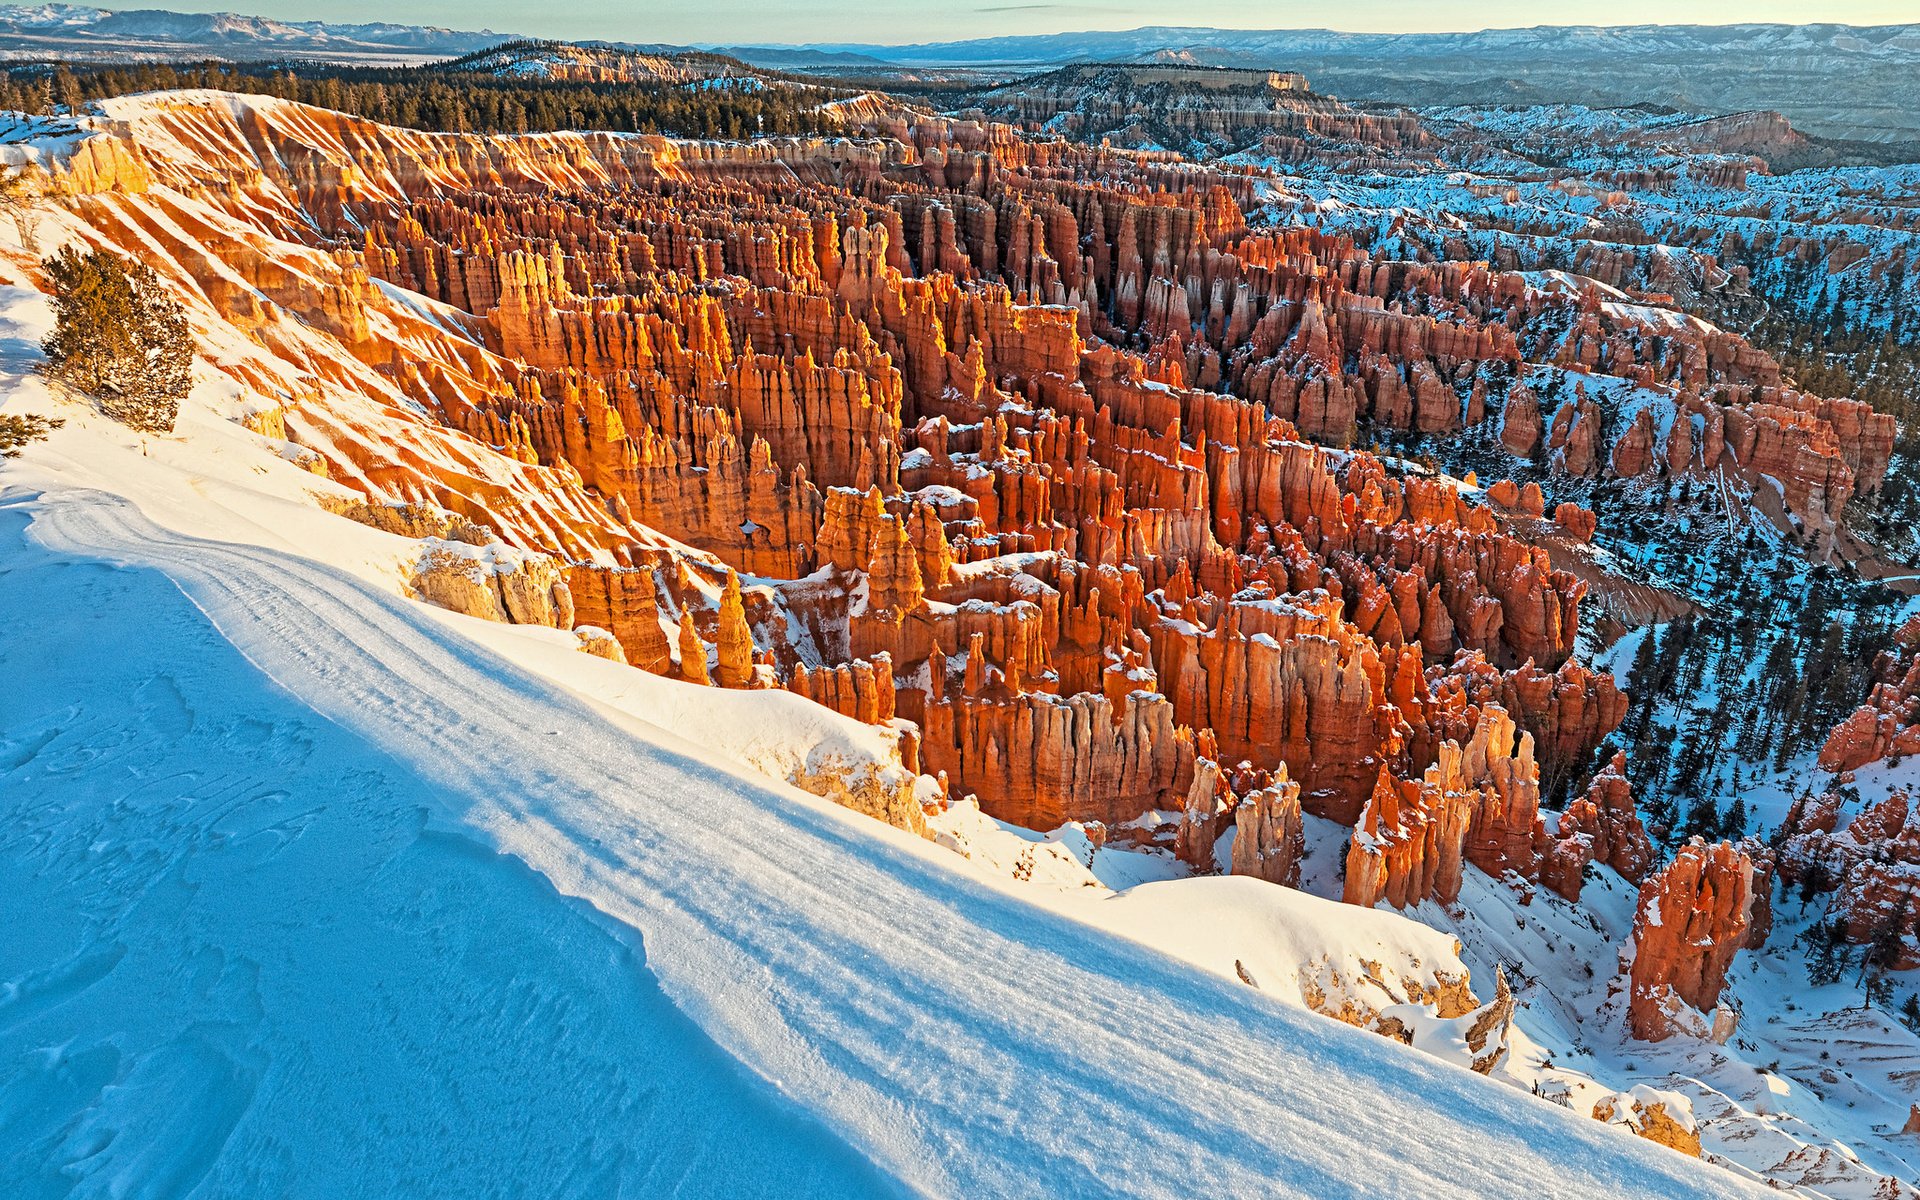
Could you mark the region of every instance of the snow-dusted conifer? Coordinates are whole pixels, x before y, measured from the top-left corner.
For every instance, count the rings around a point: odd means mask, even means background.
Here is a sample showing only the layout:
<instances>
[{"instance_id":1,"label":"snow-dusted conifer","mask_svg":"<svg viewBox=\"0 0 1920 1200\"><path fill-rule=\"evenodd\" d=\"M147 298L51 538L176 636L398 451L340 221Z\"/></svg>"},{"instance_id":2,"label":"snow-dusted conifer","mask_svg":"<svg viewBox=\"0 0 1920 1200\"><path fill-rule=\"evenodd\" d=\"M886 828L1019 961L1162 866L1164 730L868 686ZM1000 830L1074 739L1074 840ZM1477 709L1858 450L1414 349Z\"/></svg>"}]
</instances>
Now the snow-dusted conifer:
<instances>
[{"instance_id":1,"label":"snow-dusted conifer","mask_svg":"<svg viewBox=\"0 0 1920 1200\"><path fill-rule=\"evenodd\" d=\"M178 404L191 387L192 345L183 311L150 267L101 251L82 252L68 247L43 264L52 285L56 328L41 345L47 357L44 369L49 376L93 397L106 414L141 432L171 432L177 417Z\"/></svg>"}]
</instances>

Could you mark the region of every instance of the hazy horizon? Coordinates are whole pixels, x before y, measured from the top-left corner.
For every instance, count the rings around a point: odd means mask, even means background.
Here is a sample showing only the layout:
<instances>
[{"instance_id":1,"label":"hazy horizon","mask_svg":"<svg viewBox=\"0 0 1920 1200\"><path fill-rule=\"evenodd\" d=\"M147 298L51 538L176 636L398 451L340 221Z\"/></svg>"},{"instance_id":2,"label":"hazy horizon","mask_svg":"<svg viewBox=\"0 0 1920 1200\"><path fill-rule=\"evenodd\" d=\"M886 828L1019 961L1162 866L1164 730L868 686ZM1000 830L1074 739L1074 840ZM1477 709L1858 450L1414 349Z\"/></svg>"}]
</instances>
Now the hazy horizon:
<instances>
[{"instance_id":1,"label":"hazy horizon","mask_svg":"<svg viewBox=\"0 0 1920 1200\"><path fill-rule=\"evenodd\" d=\"M1538 5L1506 0L1471 6L1422 0L1356 0L1341 7L1339 20L1325 20L1331 13L1288 6L1200 2L1174 5L1159 1L943 4L938 0L759 2L747 0L665 0L638 14L610 0L589 0L560 9L531 9L510 0L431 0L400 6L373 0L261 0L257 3L183 0L156 0L153 6L191 13L231 12L288 21L386 22L544 37L691 44L907 44L980 38L1086 32L1122 32L1143 27L1329 30L1352 33L1442 33L1542 27L1671 25L1840 24L1864 27L1910 23L1920 18L1909 4L1878 2L1809 3L1802 0L1753 0L1749 3L1696 0L1615 0L1609 3L1577 3L1556 13L1566 19L1542 22ZM1287 20L1312 10L1320 21Z\"/></svg>"}]
</instances>

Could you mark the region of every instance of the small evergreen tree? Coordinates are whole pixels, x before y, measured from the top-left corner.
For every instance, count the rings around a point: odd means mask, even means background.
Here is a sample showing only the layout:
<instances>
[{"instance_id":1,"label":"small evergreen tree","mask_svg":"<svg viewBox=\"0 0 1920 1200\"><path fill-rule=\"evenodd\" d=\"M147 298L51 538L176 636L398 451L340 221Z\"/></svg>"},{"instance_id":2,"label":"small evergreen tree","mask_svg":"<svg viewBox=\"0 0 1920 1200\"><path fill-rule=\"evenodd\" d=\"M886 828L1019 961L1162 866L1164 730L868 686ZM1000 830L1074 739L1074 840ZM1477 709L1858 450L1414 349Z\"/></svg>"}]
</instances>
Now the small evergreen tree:
<instances>
[{"instance_id":1,"label":"small evergreen tree","mask_svg":"<svg viewBox=\"0 0 1920 1200\"><path fill-rule=\"evenodd\" d=\"M38 241L35 223L31 214L32 189L29 178L24 169L0 174L0 214L9 218L14 224L22 246L31 252L37 252Z\"/></svg>"},{"instance_id":2,"label":"small evergreen tree","mask_svg":"<svg viewBox=\"0 0 1920 1200\"><path fill-rule=\"evenodd\" d=\"M1809 983L1813 986L1824 986L1837 982L1845 973L1851 964L1851 952L1842 939L1842 931L1835 926L1821 921L1809 929L1806 935L1809 947L1808 964Z\"/></svg>"},{"instance_id":3,"label":"small evergreen tree","mask_svg":"<svg viewBox=\"0 0 1920 1200\"><path fill-rule=\"evenodd\" d=\"M1899 902L1879 918L1870 931L1862 965L1882 972L1894 968L1903 955L1905 932L1911 910L1908 900L1903 895Z\"/></svg>"},{"instance_id":4,"label":"small evergreen tree","mask_svg":"<svg viewBox=\"0 0 1920 1200\"><path fill-rule=\"evenodd\" d=\"M1691 836L1712 837L1719 832L1724 823L1713 800L1706 796L1696 796L1679 831L1682 838Z\"/></svg>"},{"instance_id":5,"label":"small evergreen tree","mask_svg":"<svg viewBox=\"0 0 1920 1200\"><path fill-rule=\"evenodd\" d=\"M1920 994L1909 992L1901 1007L1900 1012L1900 1019L1904 1025L1916 1034L1920 1034Z\"/></svg>"},{"instance_id":6,"label":"small evergreen tree","mask_svg":"<svg viewBox=\"0 0 1920 1200\"><path fill-rule=\"evenodd\" d=\"M1736 794L1723 817L1720 836L1729 840L1739 840L1746 835L1749 822L1749 810L1743 796Z\"/></svg>"},{"instance_id":7,"label":"small evergreen tree","mask_svg":"<svg viewBox=\"0 0 1920 1200\"><path fill-rule=\"evenodd\" d=\"M43 370L52 378L93 397L106 414L141 432L170 432L181 401L191 387L192 346L184 314L151 268L103 251L83 252L68 247L43 264L52 286L56 328L41 346L48 357Z\"/></svg>"},{"instance_id":8,"label":"small evergreen tree","mask_svg":"<svg viewBox=\"0 0 1920 1200\"><path fill-rule=\"evenodd\" d=\"M1878 1006L1884 1010L1890 1007L1893 991L1893 985L1883 972L1876 970L1866 977L1862 985L1863 993L1861 1006L1863 1009Z\"/></svg>"},{"instance_id":9,"label":"small evergreen tree","mask_svg":"<svg viewBox=\"0 0 1920 1200\"><path fill-rule=\"evenodd\" d=\"M34 414L19 415L0 415L0 456L9 458L18 456L20 449L30 442L43 438L52 430L62 426L64 421L57 418L48 418Z\"/></svg>"},{"instance_id":10,"label":"small evergreen tree","mask_svg":"<svg viewBox=\"0 0 1920 1200\"><path fill-rule=\"evenodd\" d=\"M1832 874L1823 859L1815 859L1808 863L1801 875L1799 886L1800 907L1803 912L1812 900L1833 885Z\"/></svg>"}]
</instances>

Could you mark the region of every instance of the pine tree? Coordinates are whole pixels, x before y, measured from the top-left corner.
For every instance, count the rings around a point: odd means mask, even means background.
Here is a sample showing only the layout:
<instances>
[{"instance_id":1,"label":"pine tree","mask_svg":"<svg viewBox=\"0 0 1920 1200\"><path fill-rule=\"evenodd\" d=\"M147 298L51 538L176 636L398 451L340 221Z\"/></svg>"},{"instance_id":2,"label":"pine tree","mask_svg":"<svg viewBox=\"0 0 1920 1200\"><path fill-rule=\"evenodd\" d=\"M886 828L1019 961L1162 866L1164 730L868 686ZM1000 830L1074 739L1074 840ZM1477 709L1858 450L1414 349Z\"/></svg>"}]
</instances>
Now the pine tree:
<instances>
[{"instance_id":1,"label":"pine tree","mask_svg":"<svg viewBox=\"0 0 1920 1200\"><path fill-rule=\"evenodd\" d=\"M1818 922L1808 930L1806 936L1809 948L1808 961L1808 975L1810 984L1816 987L1829 985L1839 981L1851 964L1851 949L1844 943L1844 929L1837 923Z\"/></svg>"},{"instance_id":2,"label":"pine tree","mask_svg":"<svg viewBox=\"0 0 1920 1200\"><path fill-rule=\"evenodd\" d=\"M1881 971L1894 968L1903 955L1906 929L1910 912L1910 902L1903 895L1898 904L1880 917L1871 930L1862 964Z\"/></svg>"},{"instance_id":3,"label":"pine tree","mask_svg":"<svg viewBox=\"0 0 1920 1200\"><path fill-rule=\"evenodd\" d=\"M1814 943L1809 952L1807 964L1809 984L1816 987L1823 986L1836 982L1842 969L1837 960L1836 949L1831 941L1822 940Z\"/></svg>"},{"instance_id":4,"label":"pine tree","mask_svg":"<svg viewBox=\"0 0 1920 1200\"><path fill-rule=\"evenodd\" d=\"M1892 982L1880 971L1876 970L1864 980L1862 1008L1870 1008L1878 1005L1884 1008L1890 1004L1893 990Z\"/></svg>"},{"instance_id":5,"label":"pine tree","mask_svg":"<svg viewBox=\"0 0 1920 1200\"><path fill-rule=\"evenodd\" d=\"M52 286L56 328L41 345L48 358L43 368L50 377L94 398L106 414L141 432L171 432L180 401L191 387L192 345L184 314L151 268L104 251L82 252L68 247L43 263Z\"/></svg>"},{"instance_id":6,"label":"pine tree","mask_svg":"<svg viewBox=\"0 0 1920 1200\"><path fill-rule=\"evenodd\" d=\"M32 188L31 181L24 169L0 174L0 213L12 221L23 246L31 252L37 249L37 232L31 212Z\"/></svg>"},{"instance_id":7,"label":"pine tree","mask_svg":"<svg viewBox=\"0 0 1920 1200\"><path fill-rule=\"evenodd\" d=\"M65 423L62 419L46 417L34 414L19 415L0 415L0 457L17 457L21 448L30 442L44 438L52 430L60 427Z\"/></svg>"},{"instance_id":8,"label":"pine tree","mask_svg":"<svg viewBox=\"0 0 1920 1200\"><path fill-rule=\"evenodd\" d=\"M1920 1034L1920 994L1909 992L1901 1007L1900 1012L1900 1019L1913 1033Z\"/></svg>"},{"instance_id":9,"label":"pine tree","mask_svg":"<svg viewBox=\"0 0 1920 1200\"><path fill-rule=\"evenodd\" d=\"M1705 796L1697 796L1693 800L1679 832L1682 837L1698 836L1707 837L1715 835L1723 826L1722 818L1713 800ZM1688 791L1698 787L1690 772Z\"/></svg>"},{"instance_id":10,"label":"pine tree","mask_svg":"<svg viewBox=\"0 0 1920 1200\"><path fill-rule=\"evenodd\" d=\"M1748 808L1743 796L1736 793L1722 819L1721 836L1726 839L1736 841L1746 835L1749 818ZM1736 787L1738 782L1736 775Z\"/></svg>"},{"instance_id":11,"label":"pine tree","mask_svg":"<svg viewBox=\"0 0 1920 1200\"><path fill-rule=\"evenodd\" d=\"M1803 912L1811 901L1818 895L1832 886L1831 872L1823 860L1813 859L1802 872L1799 883L1799 892L1800 906Z\"/></svg>"}]
</instances>

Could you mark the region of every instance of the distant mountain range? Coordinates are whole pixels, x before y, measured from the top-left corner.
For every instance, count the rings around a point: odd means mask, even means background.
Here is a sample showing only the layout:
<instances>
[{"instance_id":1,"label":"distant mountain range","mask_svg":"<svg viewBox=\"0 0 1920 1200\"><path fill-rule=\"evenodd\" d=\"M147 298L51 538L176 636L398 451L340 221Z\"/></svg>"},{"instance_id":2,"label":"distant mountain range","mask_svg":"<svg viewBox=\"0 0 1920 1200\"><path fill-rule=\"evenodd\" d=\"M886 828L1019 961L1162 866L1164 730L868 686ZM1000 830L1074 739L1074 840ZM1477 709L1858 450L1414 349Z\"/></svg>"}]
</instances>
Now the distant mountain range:
<instances>
[{"instance_id":1,"label":"distant mountain range","mask_svg":"<svg viewBox=\"0 0 1920 1200\"><path fill-rule=\"evenodd\" d=\"M1349 99L1421 104L1554 103L1617 105L1652 102L1698 112L1779 109L1804 128L1832 137L1905 141L1920 138L1920 24L1882 26L1745 24L1722 26L1557 26L1435 34L1359 34L1320 30L1238 30L1172 27L995 38L911 45L819 44L805 50L914 67L1027 69L1090 61L1162 61L1214 66L1270 67L1304 72L1318 89ZM727 49L747 61L798 69L833 70L831 62L804 68L791 47Z\"/></svg>"},{"instance_id":2,"label":"distant mountain range","mask_svg":"<svg viewBox=\"0 0 1920 1200\"><path fill-rule=\"evenodd\" d=\"M1758 52L1771 57L1786 55L1920 62L1920 24L1882 26L1745 24L1718 26L1544 26L1463 33L1361 34L1320 29L1248 30L1153 25L1132 30L1013 36L905 45L813 43L807 49L906 65L1053 65L1075 61L1116 61L1150 57L1201 60L1213 65L1265 65L1275 57L1368 60L1378 67L1383 61L1450 62L1465 58L1545 66L1548 55L1590 56L1599 54L1631 60L1689 58L1705 53Z\"/></svg>"},{"instance_id":3,"label":"distant mountain range","mask_svg":"<svg viewBox=\"0 0 1920 1200\"><path fill-rule=\"evenodd\" d=\"M1829 137L1895 142L1920 142L1920 24L1878 26L1743 24L1723 26L1556 26L1441 34L1360 34L1321 30L1236 30L1166 26L902 45L827 43L797 46L703 45L762 67L827 74L925 77L930 71L1011 74L1081 62L1148 61L1303 71L1318 90L1350 100L1420 105L1573 103L1600 106L1654 103L1697 112L1780 110L1799 127ZM288 22L234 14L187 14L158 10L119 11L57 4L0 7L0 58L63 58L79 60L216 58L250 60L298 57L360 63L404 63L456 57L488 48L513 35L380 23ZM607 42L592 44L661 54L675 47Z\"/></svg>"},{"instance_id":4,"label":"distant mountain range","mask_svg":"<svg viewBox=\"0 0 1920 1200\"><path fill-rule=\"evenodd\" d=\"M67 4L0 5L0 54L9 57L56 57L86 60L203 57L249 59L307 56L346 62L416 62L471 53L502 41L507 36L489 31L468 32L390 23L352 24L283 21L231 13L181 13L156 9L117 11Z\"/></svg>"}]
</instances>

